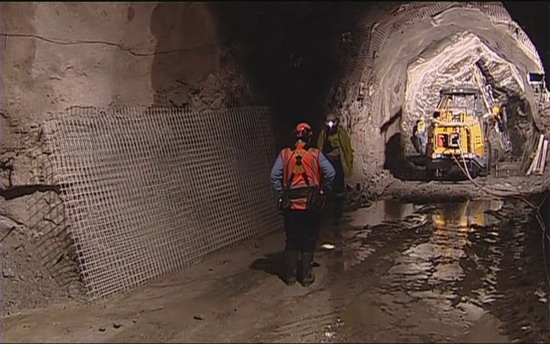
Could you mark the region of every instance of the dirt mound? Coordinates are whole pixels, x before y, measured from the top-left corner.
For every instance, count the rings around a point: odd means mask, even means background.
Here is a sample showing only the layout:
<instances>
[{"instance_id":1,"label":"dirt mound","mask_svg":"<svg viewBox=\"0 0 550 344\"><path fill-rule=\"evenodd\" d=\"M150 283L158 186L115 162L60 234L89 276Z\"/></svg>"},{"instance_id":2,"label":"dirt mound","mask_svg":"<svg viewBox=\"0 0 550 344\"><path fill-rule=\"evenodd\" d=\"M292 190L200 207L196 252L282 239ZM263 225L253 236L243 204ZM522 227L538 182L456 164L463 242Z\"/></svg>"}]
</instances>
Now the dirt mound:
<instances>
[{"instance_id":1,"label":"dirt mound","mask_svg":"<svg viewBox=\"0 0 550 344\"><path fill-rule=\"evenodd\" d=\"M35 240L27 234L23 227L4 217L0 217L0 229L2 253L2 270L1 274L2 282L2 316L7 316L15 314L22 310L38 308L54 303L82 300L83 292L79 283L71 283L63 285L55 279L52 269L47 269L37 251Z\"/></svg>"}]
</instances>

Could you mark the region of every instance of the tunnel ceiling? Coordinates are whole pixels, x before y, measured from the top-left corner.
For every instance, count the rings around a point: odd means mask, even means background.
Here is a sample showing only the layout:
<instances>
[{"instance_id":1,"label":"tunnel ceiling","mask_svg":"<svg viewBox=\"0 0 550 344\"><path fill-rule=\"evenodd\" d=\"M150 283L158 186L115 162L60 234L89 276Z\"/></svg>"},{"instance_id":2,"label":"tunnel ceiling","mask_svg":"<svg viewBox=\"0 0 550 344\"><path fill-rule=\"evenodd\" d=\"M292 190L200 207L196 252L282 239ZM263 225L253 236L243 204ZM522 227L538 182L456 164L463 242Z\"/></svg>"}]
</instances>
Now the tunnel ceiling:
<instances>
[{"instance_id":1,"label":"tunnel ceiling","mask_svg":"<svg viewBox=\"0 0 550 344\"><path fill-rule=\"evenodd\" d=\"M501 3L416 2L403 4L395 3L376 3L367 11L360 30L366 32L355 68L344 79L347 90L346 99L340 104L334 104L333 110L341 115L344 124L352 130L357 162L355 173L355 181L376 184L390 174L382 168L387 158L386 145L393 136L402 134L404 141L414 119L431 107L437 105L439 88L450 82L471 83L471 76L466 76L466 69L480 57L501 86L505 86L513 90L525 89L527 72L540 73L544 70L537 51L525 33L512 19ZM527 91L526 97L532 102L532 98ZM402 143L407 150L408 143Z\"/></svg>"}]
</instances>

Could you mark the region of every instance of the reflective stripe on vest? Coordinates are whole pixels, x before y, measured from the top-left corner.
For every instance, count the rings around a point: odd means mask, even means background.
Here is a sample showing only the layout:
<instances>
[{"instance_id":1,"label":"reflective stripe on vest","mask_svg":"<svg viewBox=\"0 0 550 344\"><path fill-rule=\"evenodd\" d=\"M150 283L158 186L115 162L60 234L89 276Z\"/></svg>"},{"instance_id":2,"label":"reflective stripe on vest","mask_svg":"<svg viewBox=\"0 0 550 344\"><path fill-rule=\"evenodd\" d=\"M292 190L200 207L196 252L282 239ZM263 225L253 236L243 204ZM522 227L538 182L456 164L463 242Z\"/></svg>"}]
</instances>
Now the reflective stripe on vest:
<instances>
[{"instance_id":1,"label":"reflective stripe on vest","mask_svg":"<svg viewBox=\"0 0 550 344\"><path fill-rule=\"evenodd\" d=\"M311 187L319 187L320 183L319 158L320 150L311 147L306 150L304 144L299 144L294 151L289 148L283 150L281 153L284 166L283 181L283 187L287 190L292 190ZM307 205L307 197L299 197L301 198L291 199L291 209L296 210L305 210Z\"/></svg>"}]
</instances>

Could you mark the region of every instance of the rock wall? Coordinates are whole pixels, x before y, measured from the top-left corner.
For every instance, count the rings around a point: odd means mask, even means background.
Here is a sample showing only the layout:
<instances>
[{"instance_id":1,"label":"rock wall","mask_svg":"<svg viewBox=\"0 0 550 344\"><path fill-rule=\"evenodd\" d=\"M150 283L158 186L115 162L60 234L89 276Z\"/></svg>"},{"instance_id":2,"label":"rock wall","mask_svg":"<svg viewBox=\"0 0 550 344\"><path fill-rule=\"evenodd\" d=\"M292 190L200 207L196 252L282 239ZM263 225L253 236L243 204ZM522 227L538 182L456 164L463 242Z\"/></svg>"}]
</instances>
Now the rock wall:
<instances>
[{"instance_id":1,"label":"rock wall","mask_svg":"<svg viewBox=\"0 0 550 344\"><path fill-rule=\"evenodd\" d=\"M41 124L49 115L71 107L139 106L157 105L180 106L199 111L242 105L251 99L247 81L237 70L233 51L220 44L215 21L207 4L195 3L152 3L1 3L0 8L2 19L2 63L3 101L1 108L2 132L0 152L1 189L2 203L0 236L7 235L4 244L5 296L17 301L6 304L5 312L36 306L48 300L74 293L74 282L79 279L71 255L70 243L66 235L62 205L52 182L48 156L43 150ZM39 280L12 278L37 269L40 263L50 291L34 297L17 297L17 290L34 289L21 287L44 283ZM20 259L9 250L29 248L34 260Z\"/></svg>"}]
</instances>

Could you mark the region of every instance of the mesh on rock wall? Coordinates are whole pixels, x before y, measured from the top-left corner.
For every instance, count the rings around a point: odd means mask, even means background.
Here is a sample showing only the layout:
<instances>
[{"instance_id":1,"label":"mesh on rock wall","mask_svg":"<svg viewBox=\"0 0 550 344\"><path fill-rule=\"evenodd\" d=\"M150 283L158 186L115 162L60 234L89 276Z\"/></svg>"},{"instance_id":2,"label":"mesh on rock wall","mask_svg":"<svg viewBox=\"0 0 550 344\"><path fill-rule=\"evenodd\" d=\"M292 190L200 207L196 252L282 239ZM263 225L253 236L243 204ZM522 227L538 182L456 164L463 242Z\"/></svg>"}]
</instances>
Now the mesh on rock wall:
<instances>
[{"instance_id":1,"label":"mesh on rock wall","mask_svg":"<svg viewBox=\"0 0 550 344\"><path fill-rule=\"evenodd\" d=\"M90 298L94 299L138 286L151 279L198 261L207 253L281 227L281 222L274 205L274 197L269 180L270 167L276 155L272 134L270 114L267 108L255 107L211 112L191 112L176 108L123 108L102 110L94 108L73 108L44 124L53 164L55 182L60 186L83 280Z\"/></svg>"}]
</instances>

